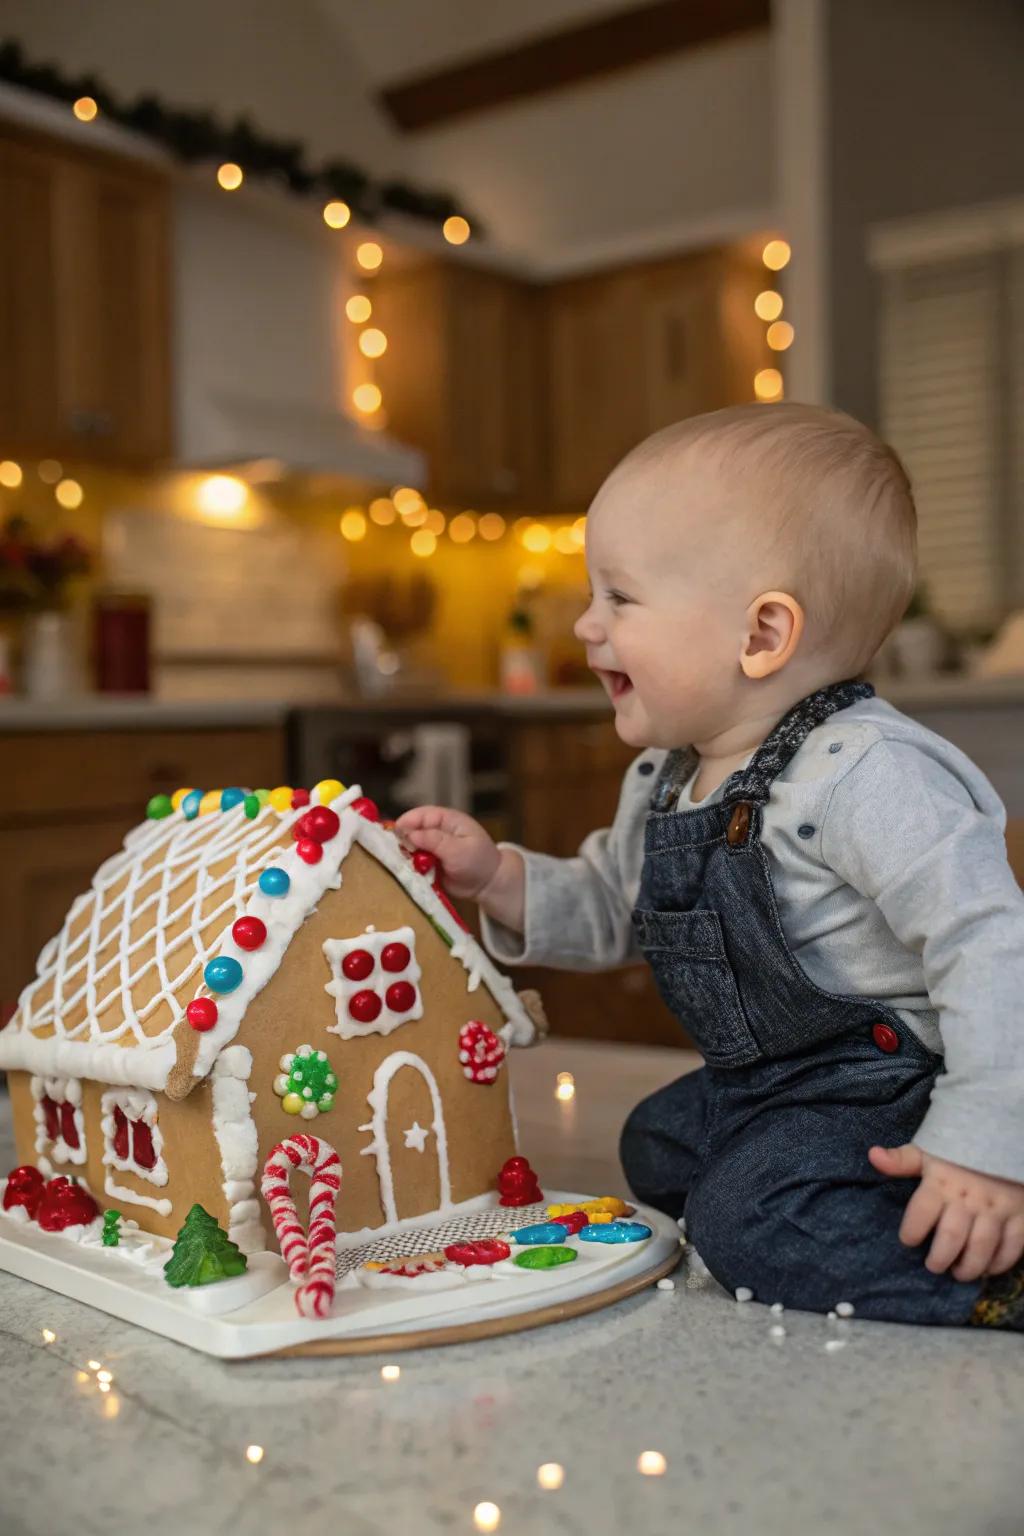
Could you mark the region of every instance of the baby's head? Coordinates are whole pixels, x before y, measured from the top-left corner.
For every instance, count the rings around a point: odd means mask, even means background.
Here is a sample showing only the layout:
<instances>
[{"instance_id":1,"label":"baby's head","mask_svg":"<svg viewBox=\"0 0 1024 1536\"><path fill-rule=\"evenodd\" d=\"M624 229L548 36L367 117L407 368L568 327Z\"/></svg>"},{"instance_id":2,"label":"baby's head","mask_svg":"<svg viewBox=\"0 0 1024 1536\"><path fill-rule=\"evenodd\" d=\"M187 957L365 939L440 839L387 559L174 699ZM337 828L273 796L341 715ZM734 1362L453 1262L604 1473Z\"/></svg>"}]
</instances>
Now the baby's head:
<instances>
[{"instance_id":1,"label":"baby's head","mask_svg":"<svg viewBox=\"0 0 1024 1536\"><path fill-rule=\"evenodd\" d=\"M916 583L916 516L908 477L895 453L850 416L812 406L751 404L692 418L653 435L627 456L610 475L591 506L587 524L587 558L593 597L575 629L615 705L618 732L629 744L668 746L709 741L748 717L778 717L800 698L830 682L860 676L905 611Z\"/></svg>"}]
</instances>

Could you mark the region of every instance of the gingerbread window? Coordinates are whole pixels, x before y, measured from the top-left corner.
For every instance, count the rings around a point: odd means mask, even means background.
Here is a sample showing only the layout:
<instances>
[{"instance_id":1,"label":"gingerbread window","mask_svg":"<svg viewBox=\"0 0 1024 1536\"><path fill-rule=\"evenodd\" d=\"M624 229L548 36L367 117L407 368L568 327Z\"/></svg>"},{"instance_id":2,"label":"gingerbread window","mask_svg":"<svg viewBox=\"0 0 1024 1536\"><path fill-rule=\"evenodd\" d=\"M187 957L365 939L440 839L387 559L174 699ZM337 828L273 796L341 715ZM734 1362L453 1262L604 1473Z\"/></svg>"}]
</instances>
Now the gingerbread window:
<instances>
[{"instance_id":1,"label":"gingerbread window","mask_svg":"<svg viewBox=\"0 0 1024 1536\"><path fill-rule=\"evenodd\" d=\"M171 1211L171 1202L152 1198L116 1182L113 1175L115 1170L129 1173L154 1185L163 1186L168 1182L168 1170L162 1154L163 1142L158 1123L156 1097L146 1090L118 1089L104 1093L102 1099L104 1146L103 1161L106 1166L105 1189L107 1194L120 1200L152 1206L164 1215Z\"/></svg>"},{"instance_id":2,"label":"gingerbread window","mask_svg":"<svg viewBox=\"0 0 1024 1536\"><path fill-rule=\"evenodd\" d=\"M72 1078L52 1077L31 1077L31 1090L35 1103L36 1153L55 1162L83 1164L87 1160L81 1082Z\"/></svg>"}]
</instances>

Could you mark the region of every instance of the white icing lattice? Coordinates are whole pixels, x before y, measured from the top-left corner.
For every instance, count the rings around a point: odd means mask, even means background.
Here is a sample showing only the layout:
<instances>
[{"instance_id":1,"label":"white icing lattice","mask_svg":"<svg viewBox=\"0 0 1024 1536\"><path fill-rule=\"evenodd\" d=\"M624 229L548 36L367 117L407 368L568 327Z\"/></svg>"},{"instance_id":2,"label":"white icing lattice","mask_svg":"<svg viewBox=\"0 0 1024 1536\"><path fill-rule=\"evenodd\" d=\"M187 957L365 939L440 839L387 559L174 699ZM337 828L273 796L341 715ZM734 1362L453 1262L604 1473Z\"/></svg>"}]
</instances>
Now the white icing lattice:
<instances>
[{"instance_id":1,"label":"white icing lattice","mask_svg":"<svg viewBox=\"0 0 1024 1536\"><path fill-rule=\"evenodd\" d=\"M151 1092L135 1089L114 1089L102 1094L101 1105L104 1142L103 1161L106 1168L104 1187L107 1194L121 1201L151 1207L161 1215L169 1215L173 1207L169 1199L151 1197L117 1183L113 1176L113 1170L123 1171L158 1187L168 1184L169 1172L162 1155L163 1140L157 1121L157 1101ZM140 1124L148 1131L155 1160L150 1167L137 1160L137 1128ZM118 1133L118 1111L123 1116L127 1126L126 1138L127 1156L120 1155L115 1144Z\"/></svg>"},{"instance_id":2,"label":"white icing lattice","mask_svg":"<svg viewBox=\"0 0 1024 1536\"><path fill-rule=\"evenodd\" d=\"M416 958L414 930L409 926L385 932L370 928L354 938L326 940L323 949L332 971L332 979L324 988L335 1000L337 1023L327 1028L344 1039L373 1033L387 1035L401 1025L421 1018L424 1013L419 985L421 970ZM373 994L380 1002L380 1012L374 1020L364 1023L353 1017L350 1008L352 998L363 991ZM372 960L372 969L364 979L351 979L344 974L343 965L346 957L364 951ZM387 1001L389 989L402 981L412 986L415 994L413 1005L404 1011L392 1010ZM410 958L407 966L398 970L384 970L382 953L388 946L400 944L408 950Z\"/></svg>"},{"instance_id":3,"label":"white icing lattice","mask_svg":"<svg viewBox=\"0 0 1024 1536\"><path fill-rule=\"evenodd\" d=\"M508 1020L501 1034L524 1045L534 1039L534 1027L518 998L472 938L461 933L428 879L415 872L393 833L350 809L362 791L354 785L331 803L340 818L340 832L325 844L321 861L311 865L300 859L290 833L306 806L280 813L265 805L254 819L246 818L242 804L187 821L182 811L145 823L129 834L122 851L99 868L90 891L75 901L59 935L42 950L36 979L23 991L16 1016L0 1036L0 1067L156 1089L164 1088L178 1056L172 1034L182 1023L187 1002L203 992L203 968L212 957L232 958L240 963L243 981L233 992L217 997L218 1022L200 1036L193 1075L205 1076L237 1032L247 1006L277 970L292 937L329 889L340 887L344 860L356 842L389 870L437 928L453 939L452 956L466 968L470 989L482 978ZM245 914L264 921L268 938L255 952L241 949L231 936L233 922ZM291 884L286 896L267 896L258 887L259 874L270 865L285 871Z\"/></svg>"},{"instance_id":4,"label":"white icing lattice","mask_svg":"<svg viewBox=\"0 0 1024 1536\"><path fill-rule=\"evenodd\" d=\"M83 1165L87 1159L81 1083L75 1079L33 1076L30 1080L30 1088L34 1102L35 1146L37 1154L46 1155L57 1161ZM57 1137L52 1137L47 1122L47 1100L55 1111L58 1129ZM66 1123L68 1110L72 1113L70 1127ZM66 1139L68 1130L75 1139L71 1142Z\"/></svg>"}]
</instances>

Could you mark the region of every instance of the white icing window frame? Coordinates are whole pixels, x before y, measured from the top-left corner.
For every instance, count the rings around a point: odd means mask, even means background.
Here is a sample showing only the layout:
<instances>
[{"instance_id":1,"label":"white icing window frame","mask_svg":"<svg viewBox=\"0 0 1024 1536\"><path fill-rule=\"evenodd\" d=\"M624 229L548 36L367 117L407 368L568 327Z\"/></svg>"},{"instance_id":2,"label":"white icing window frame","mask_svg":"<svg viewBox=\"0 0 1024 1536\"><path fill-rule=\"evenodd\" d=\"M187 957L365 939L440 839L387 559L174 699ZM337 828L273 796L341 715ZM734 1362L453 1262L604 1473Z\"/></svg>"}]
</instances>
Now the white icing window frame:
<instances>
[{"instance_id":1,"label":"white icing window frame","mask_svg":"<svg viewBox=\"0 0 1024 1536\"><path fill-rule=\"evenodd\" d=\"M39 1158L83 1166L87 1160L87 1152L84 1119L82 1108L82 1085L78 1078L31 1076L30 1087L34 1102L35 1148ZM79 1148L72 1148L65 1142L62 1131L55 1140L51 1140L46 1124L43 1102L44 1096L59 1106L68 1103L73 1104L73 1117L79 1140Z\"/></svg>"},{"instance_id":2,"label":"white icing window frame","mask_svg":"<svg viewBox=\"0 0 1024 1536\"><path fill-rule=\"evenodd\" d=\"M321 945L332 975L324 990L335 1000L336 1024L326 1026L327 1030L344 1040L376 1034L384 1037L403 1025L421 1019L424 1011L420 981L422 972L416 956L416 932L410 925L380 932L371 925L361 934L342 939L328 939ZM381 1014L370 1023L362 1023L352 1018L346 1007L350 997L362 990L373 991L381 1001ZM375 961L374 975L364 981L354 982L343 975L342 961L353 949L367 949ZM385 1002L386 989L395 982L404 980L415 986L416 1005L406 1013L394 1013ZM383 948L392 943L404 944L410 952L410 964L402 972L384 973L379 962Z\"/></svg>"},{"instance_id":3,"label":"white icing window frame","mask_svg":"<svg viewBox=\"0 0 1024 1536\"><path fill-rule=\"evenodd\" d=\"M104 1140L103 1161L106 1169L104 1187L107 1194L120 1201L151 1207L161 1215L169 1215L173 1208L171 1200L151 1197L117 1183L113 1176L115 1170L129 1173L133 1176L158 1187L164 1187L169 1181L169 1171L163 1156L163 1141L158 1122L158 1107L155 1095L147 1090L120 1088L104 1092L101 1099L102 1127ZM120 1159L115 1152L114 1141L116 1130L114 1109L120 1109L129 1123L141 1120L150 1128L156 1161L152 1168L144 1168L134 1160L134 1136L129 1134L130 1158Z\"/></svg>"}]
</instances>

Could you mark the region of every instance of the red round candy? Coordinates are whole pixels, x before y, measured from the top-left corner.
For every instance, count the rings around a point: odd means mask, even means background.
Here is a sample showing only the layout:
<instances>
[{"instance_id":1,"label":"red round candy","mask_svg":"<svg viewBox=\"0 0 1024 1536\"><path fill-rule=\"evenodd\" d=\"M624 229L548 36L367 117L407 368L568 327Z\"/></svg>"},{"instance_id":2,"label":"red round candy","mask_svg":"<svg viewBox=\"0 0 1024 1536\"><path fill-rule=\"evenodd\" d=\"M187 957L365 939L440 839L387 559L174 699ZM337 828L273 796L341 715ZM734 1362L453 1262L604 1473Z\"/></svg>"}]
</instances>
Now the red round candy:
<instances>
[{"instance_id":1,"label":"red round candy","mask_svg":"<svg viewBox=\"0 0 1024 1536\"><path fill-rule=\"evenodd\" d=\"M320 843L310 838L302 838L297 842L296 849L299 857L308 864L312 865L317 863L323 858L323 849Z\"/></svg>"},{"instance_id":2,"label":"red round candy","mask_svg":"<svg viewBox=\"0 0 1024 1536\"><path fill-rule=\"evenodd\" d=\"M232 936L236 944L241 948L247 951L254 951L260 948L265 943L267 936L266 924L256 916L243 916L236 920L232 928Z\"/></svg>"},{"instance_id":3,"label":"red round candy","mask_svg":"<svg viewBox=\"0 0 1024 1536\"><path fill-rule=\"evenodd\" d=\"M293 824L291 834L294 840L298 841L303 838L310 838L313 836L310 818L310 813L308 811Z\"/></svg>"},{"instance_id":4,"label":"red round candy","mask_svg":"<svg viewBox=\"0 0 1024 1536\"><path fill-rule=\"evenodd\" d=\"M373 972L374 962L372 955L367 950L360 949L349 952L342 961L342 973L348 979L354 981L363 981Z\"/></svg>"},{"instance_id":5,"label":"red round candy","mask_svg":"<svg viewBox=\"0 0 1024 1536\"><path fill-rule=\"evenodd\" d=\"M406 981L398 981L388 987L385 995L388 1008L397 1013L408 1013L416 1004L416 991L414 986Z\"/></svg>"},{"instance_id":6,"label":"red round candy","mask_svg":"<svg viewBox=\"0 0 1024 1536\"><path fill-rule=\"evenodd\" d=\"M339 832L340 820L337 813L328 806L319 805L313 807L303 816L302 821L307 829L304 834L322 844L330 840Z\"/></svg>"},{"instance_id":7,"label":"red round candy","mask_svg":"<svg viewBox=\"0 0 1024 1536\"><path fill-rule=\"evenodd\" d=\"M354 994L349 1001L348 1008L352 1017L360 1023L371 1023L375 1021L381 1012L382 1006L381 1000L376 993L370 990L363 990Z\"/></svg>"},{"instance_id":8,"label":"red round candy","mask_svg":"<svg viewBox=\"0 0 1024 1536\"><path fill-rule=\"evenodd\" d=\"M500 1239L490 1239L470 1240L449 1245L443 1250L446 1260L464 1266L494 1264L509 1257L511 1252L509 1245Z\"/></svg>"},{"instance_id":9,"label":"red round candy","mask_svg":"<svg viewBox=\"0 0 1024 1536\"><path fill-rule=\"evenodd\" d=\"M392 973L404 971L409 965L411 958L410 949L402 942L393 942L386 945L381 952L381 964L384 970Z\"/></svg>"},{"instance_id":10,"label":"red round candy","mask_svg":"<svg viewBox=\"0 0 1024 1536\"><path fill-rule=\"evenodd\" d=\"M218 1017L218 1009L217 1004L213 998L204 996L193 999L186 1008L186 1015L189 1025L194 1029L200 1032L205 1032L214 1027Z\"/></svg>"},{"instance_id":11,"label":"red round candy","mask_svg":"<svg viewBox=\"0 0 1024 1536\"><path fill-rule=\"evenodd\" d=\"M415 871L423 875L431 873L438 865L437 856L428 850L418 850L414 853L412 861Z\"/></svg>"},{"instance_id":12,"label":"red round candy","mask_svg":"<svg viewBox=\"0 0 1024 1536\"><path fill-rule=\"evenodd\" d=\"M370 821L379 822L381 818L377 804L367 797L360 797L351 803L351 809Z\"/></svg>"},{"instance_id":13,"label":"red round candy","mask_svg":"<svg viewBox=\"0 0 1024 1536\"><path fill-rule=\"evenodd\" d=\"M297 788L293 790L291 802L292 809L296 809L310 804L310 790L302 788Z\"/></svg>"}]
</instances>

